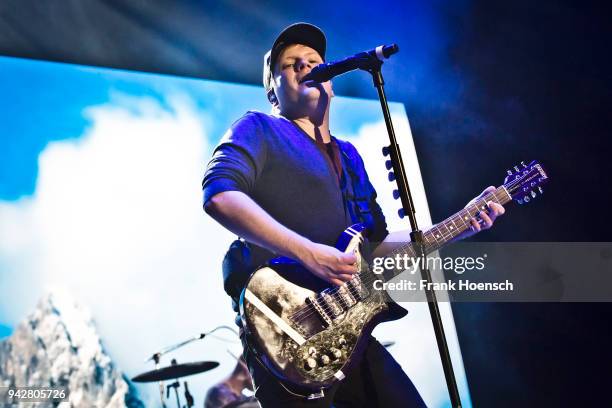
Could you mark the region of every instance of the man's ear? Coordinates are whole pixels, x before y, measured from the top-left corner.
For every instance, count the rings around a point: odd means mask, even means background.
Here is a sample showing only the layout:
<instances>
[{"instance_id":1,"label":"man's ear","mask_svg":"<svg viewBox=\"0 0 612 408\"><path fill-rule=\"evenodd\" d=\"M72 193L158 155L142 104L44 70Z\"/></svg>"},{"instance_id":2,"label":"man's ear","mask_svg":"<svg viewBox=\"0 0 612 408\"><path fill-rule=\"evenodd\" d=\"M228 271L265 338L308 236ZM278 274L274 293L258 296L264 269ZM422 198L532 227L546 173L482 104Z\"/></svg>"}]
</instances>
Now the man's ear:
<instances>
[{"instance_id":1,"label":"man's ear","mask_svg":"<svg viewBox=\"0 0 612 408\"><path fill-rule=\"evenodd\" d=\"M273 106L277 107L278 105L278 100L273 89L270 89L267 93L267 97L269 101Z\"/></svg>"}]
</instances>

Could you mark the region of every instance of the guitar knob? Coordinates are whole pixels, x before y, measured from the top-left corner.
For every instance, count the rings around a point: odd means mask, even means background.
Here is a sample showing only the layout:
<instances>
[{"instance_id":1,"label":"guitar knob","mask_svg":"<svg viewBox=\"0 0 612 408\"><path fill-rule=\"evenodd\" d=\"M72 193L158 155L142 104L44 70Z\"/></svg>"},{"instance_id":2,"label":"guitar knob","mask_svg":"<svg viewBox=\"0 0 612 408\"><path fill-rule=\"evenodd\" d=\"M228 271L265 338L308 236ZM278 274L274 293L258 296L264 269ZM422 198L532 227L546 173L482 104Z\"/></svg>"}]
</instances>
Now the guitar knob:
<instances>
[{"instance_id":1,"label":"guitar knob","mask_svg":"<svg viewBox=\"0 0 612 408\"><path fill-rule=\"evenodd\" d=\"M335 358L333 359L338 359L342 357L342 351L336 348L332 348L331 350L332 356Z\"/></svg>"},{"instance_id":2,"label":"guitar knob","mask_svg":"<svg viewBox=\"0 0 612 408\"><path fill-rule=\"evenodd\" d=\"M311 357L306 360L306 365L305 367L308 371L310 369L314 369L317 365L317 363L315 359Z\"/></svg>"}]
</instances>

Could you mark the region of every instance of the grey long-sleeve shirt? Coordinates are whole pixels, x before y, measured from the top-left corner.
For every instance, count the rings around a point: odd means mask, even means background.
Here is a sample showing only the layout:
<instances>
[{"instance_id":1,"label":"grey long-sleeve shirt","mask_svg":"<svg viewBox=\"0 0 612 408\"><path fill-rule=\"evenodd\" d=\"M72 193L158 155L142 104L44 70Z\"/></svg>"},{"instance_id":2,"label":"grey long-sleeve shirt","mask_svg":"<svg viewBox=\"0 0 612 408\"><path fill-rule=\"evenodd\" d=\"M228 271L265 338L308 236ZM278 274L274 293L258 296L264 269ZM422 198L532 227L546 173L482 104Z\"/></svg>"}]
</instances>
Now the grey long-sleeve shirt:
<instances>
[{"instance_id":1,"label":"grey long-sleeve shirt","mask_svg":"<svg viewBox=\"0 0 612 408\"><path fill-rule=\"evenodd\" d=\"M333 246L342 231L353 223L362 222L368 226L371 240L381 242L387 234L385 219L379 206L376 202L376 193L369 180L360 156L352 144L333 138L341 169L334 168L334 158L325 145L316 142L291 121L279 116L250 111L231 126L215 150L206 170L203 181L204 204L215 194L225 191L241 191L248 195L278 222L315 242ZM264 249L234 241L224 261L224 286L229 295L236 301L250 273L275 255Z\"/></svg>"}]
</instances>

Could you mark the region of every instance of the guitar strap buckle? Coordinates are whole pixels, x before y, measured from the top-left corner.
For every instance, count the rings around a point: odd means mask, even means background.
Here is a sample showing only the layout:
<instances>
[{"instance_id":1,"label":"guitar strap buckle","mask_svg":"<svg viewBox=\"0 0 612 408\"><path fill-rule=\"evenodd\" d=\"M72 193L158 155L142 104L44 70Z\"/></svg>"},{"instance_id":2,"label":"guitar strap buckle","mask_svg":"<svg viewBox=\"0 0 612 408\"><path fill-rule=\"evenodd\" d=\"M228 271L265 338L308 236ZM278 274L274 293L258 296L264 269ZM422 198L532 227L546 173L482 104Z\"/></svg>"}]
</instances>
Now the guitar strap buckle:
<instances>
[{"instance_id":1,"label":"guitar strap buckle","mask_svg":"<svg viewBox=\"0 0 612 408\"><path fill-rule=\"evenodd\" d=\"M310 394L307 396L307 400L313 400L323 398L325 397L325 394L324 389L320 389L319 392Z\"/></svg>"}]
</instances>

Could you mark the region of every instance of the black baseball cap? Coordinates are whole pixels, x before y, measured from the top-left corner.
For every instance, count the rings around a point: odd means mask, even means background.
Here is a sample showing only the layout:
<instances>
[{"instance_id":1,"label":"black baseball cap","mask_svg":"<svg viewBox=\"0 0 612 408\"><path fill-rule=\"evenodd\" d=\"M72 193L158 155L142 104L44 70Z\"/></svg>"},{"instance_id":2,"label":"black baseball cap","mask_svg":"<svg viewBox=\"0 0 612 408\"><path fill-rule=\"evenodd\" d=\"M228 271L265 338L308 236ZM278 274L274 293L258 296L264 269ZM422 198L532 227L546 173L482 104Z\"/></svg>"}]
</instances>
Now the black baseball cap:
<instances>
[{"instance_id":1,"label":"black baseball cap","mask_svg":"<svg viewBox=\"0 0 612 408\"><path fill-rule=\"evenodd\" d=\"M317 51L323 60L325 60L326 42L326 38L322 30L315 25L303 22L299 22L290 25L283 30L277 37L273 44L272 48L264 55L263 78L263 84L267 93L272 89L271 84L274 66L278 57L284 48L293 44L300 44L308 46Z\"/></svg>"}]
</instances>

